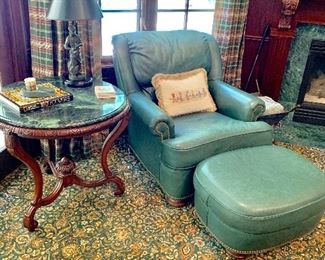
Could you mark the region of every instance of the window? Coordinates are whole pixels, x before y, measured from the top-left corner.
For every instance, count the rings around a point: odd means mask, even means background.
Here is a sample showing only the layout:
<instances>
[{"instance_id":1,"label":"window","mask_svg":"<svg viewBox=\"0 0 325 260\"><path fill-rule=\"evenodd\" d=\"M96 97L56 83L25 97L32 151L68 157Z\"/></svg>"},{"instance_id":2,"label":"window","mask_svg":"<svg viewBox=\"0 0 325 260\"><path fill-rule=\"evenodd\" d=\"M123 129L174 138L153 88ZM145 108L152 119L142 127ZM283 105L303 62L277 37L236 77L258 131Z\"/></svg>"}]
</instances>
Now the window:
<instances>
[{"instance_id":1,"label":"window","mask_svg":"<svg viewBox=\"0 0 325 260\"><path fill-rule=\"evenodd\" d=\"M140 18L141 6L139 0L101 0L100 3L103 14L102 23L102 44L103 56L112 56L112 51L111 40L113 35L120 33L128 32L132 32L136 31L140 29Z\"/></svg>"},{"instance_id":2,"label":"window","mask_svg":"<svg viewBox=\"0 0 325 260\"><path fill-rule=\"evenodd\" d=\"M159 0L158 3L157 26L157 30L168 30L187 29L191 29L211 33L212 31L213 18L215 5L215 0Z\"/></svg>"},{"instance_id":3,"label":"window","mask_svg":"<svg viewBox=\"0 0 325 260\"><path fill-rule=\"evenodd\" d=\"M156 4L156 1L152 0L99 0L103 14L102 25L102 36L103 56L112 56L112 50L111 39L114 34L129 32L133 32L141 29L141 17L150 17L152 24L157 16L157 22L153 27L160 31L165 30L191 29L211 33L212 31L213 18L215 5L215 0L157 0L158 4L157 8L149 8ZM144 12L148 11L153 9L156 15L146 15Z\"/></svg>"}]
</instances>

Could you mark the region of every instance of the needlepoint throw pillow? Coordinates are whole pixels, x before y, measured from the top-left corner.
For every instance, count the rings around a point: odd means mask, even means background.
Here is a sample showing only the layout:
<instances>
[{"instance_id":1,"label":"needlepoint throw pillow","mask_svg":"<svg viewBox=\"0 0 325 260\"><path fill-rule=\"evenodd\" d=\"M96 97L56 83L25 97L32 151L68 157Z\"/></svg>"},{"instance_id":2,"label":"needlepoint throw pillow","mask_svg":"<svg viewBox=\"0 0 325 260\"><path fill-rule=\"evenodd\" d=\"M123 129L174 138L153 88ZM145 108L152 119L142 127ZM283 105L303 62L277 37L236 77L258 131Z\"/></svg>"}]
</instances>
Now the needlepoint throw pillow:
<instances>
[{"instance_id":1,"label":"needlepoint throw pillow","mask_svg":"<svg viewBox=\"0 0 325 260\"><path fill-rule=\"evenodd\" d=\"M178 116L191 113L200 112L213 112L217 110L216 105L213 100L208 89L207 71L203 68L199 68L194 70L175 74L167 74L157 73L152 79L152 84L155 88L158 104L169 116Z\"/></svg>"}]
</instances>

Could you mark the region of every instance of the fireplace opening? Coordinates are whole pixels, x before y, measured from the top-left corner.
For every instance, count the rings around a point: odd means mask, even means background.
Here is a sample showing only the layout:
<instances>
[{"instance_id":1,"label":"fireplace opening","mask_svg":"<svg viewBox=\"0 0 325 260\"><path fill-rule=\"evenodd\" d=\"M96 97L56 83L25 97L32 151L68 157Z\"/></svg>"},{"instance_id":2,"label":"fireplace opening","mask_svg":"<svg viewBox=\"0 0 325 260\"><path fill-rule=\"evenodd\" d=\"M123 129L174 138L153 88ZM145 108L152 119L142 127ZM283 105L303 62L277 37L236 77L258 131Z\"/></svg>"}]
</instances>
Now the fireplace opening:
<instances>
[{"instance_id":1,"label":"fireplace opening","mask_svg":"<svg viewBox=\"0 0 325 260\"><path fill-rule=\"evenodd\" d=\"M297 107L294 113L293 120L294 121L312 124L325 125L325 41L317 40L312 40L308 58L303 76L303 79L300 87L299 94L297 102Z\"/></svg>"}]
</instances>

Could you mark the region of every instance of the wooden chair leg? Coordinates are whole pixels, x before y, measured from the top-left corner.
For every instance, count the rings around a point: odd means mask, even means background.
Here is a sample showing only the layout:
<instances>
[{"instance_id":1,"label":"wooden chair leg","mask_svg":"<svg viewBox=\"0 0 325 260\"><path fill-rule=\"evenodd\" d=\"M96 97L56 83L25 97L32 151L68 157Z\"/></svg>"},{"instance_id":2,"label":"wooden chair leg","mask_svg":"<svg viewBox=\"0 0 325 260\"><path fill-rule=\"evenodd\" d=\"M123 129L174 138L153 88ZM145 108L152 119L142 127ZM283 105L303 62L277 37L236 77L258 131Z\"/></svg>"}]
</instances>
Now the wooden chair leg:
<instances>
[{"instance_id":1,"label":"wooden chair leg","mask_svg":"<svg viewBox=\"0 0 325 260\"><path fill-rule=\"evenodd\" d=\"M241 254L227 249L227 254L231 256L232 258L240 260L238 259L245 259L249 257L250 256L252 255L250 254Z\"/></svg>"},{"instance_id":2,"label":"wooden chair leg","mask_svg":"<svg viewBox=\"0 0 325 260\"><path fill-rule=\"evenodd\" d=\"M172 198L167 195L165 195L165 198L168 204L174 207L178 208L182 207L186 205L191 201L192 201L193 196L190 196L186 198L182 199L176 199Z\"/></svg>"}]
</instances>

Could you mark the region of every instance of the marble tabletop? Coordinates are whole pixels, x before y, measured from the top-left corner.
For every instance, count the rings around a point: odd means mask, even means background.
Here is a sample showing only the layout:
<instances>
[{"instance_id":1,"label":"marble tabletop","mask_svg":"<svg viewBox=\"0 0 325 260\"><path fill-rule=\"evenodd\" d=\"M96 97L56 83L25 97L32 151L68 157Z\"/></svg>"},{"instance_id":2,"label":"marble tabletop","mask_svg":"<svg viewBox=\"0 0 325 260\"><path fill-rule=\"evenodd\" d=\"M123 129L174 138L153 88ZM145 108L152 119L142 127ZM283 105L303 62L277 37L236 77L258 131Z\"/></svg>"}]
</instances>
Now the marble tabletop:
<instances>
[{"instance_id":1,"label":"marble tabletop","mask_svg":"<svg viewBox=\"0 0 325 260\"><path fill-rule=\"evenodd\" d=\"M38 110L25 113L20 113L13 110L6 105L0 102L0 122L11 125L15 127L19 127L41 129L59 129L72 128L80 126L85 126L100 122L119 114L128 105L127 98L121 90L115 87L116 91L116 96L114 100L104 99L98 99L95 94L94 86L99 85L109 85L111 84L103 81L95 81L92 86L81 88L77 88L65 87L62 80L59 78L43 78L41 79L36 79L38 84L49 82L56 86L64 89L73 94L73 100L68 102L58 104ZM14 88L24 88L24 82L22 81L3 86L3 90Z\"/></svg>"}]
</instances>

